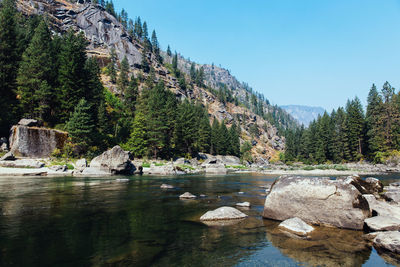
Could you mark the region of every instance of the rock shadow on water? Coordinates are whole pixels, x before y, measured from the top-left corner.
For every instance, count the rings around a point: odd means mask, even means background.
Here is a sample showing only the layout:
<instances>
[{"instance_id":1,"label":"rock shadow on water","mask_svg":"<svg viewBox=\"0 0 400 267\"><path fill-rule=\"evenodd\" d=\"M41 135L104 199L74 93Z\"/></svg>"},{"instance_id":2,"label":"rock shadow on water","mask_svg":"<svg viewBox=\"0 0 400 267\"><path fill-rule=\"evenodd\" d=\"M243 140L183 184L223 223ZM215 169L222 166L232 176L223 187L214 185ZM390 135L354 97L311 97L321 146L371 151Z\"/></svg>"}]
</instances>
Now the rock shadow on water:
<instances>
[{"instance_id":1,"label":"rock shadow on water","mask_svg":"<svg viewBox=\"0 0 400 267\"><path fill-rule=\"evenodd\" d=\"M321 227L315 226L315 230L309 234L306 238L294 238L294 235L289 235L283 231L278 226L280 222L271 220L264 220L264 224L267 230L267 239L271 242L273 246L279 249L281 253L299 262L305 263L311 266L362 266L369 259L372 249L368 243L363 237L363 231L348 230L326 227Z\"/></svg>"}]
</instances>

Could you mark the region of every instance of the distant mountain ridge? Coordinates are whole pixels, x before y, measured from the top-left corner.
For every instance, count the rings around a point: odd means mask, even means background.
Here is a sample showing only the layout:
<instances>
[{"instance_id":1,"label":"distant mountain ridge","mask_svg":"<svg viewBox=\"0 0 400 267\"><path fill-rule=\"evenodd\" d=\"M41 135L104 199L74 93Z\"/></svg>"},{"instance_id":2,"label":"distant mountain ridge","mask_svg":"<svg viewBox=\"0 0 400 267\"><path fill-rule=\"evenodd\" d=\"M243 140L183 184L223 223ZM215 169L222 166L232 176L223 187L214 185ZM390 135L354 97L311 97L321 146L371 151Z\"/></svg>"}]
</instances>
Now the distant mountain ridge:
<instances>
[{"instance_id":1,"label":"distant mountain ridge","mask_svg":"<svg viewBox=\"0 0 400 267\"><path fill-rule=\"evenodd\" d=\"M325 109L321 107L317 107L298 105L285 105L283 106L279 106L283 109L288 113L300 123L307 127L313 120L317 119L319 115L323 115L326 110Z\"/></svg>"}]
</instances>

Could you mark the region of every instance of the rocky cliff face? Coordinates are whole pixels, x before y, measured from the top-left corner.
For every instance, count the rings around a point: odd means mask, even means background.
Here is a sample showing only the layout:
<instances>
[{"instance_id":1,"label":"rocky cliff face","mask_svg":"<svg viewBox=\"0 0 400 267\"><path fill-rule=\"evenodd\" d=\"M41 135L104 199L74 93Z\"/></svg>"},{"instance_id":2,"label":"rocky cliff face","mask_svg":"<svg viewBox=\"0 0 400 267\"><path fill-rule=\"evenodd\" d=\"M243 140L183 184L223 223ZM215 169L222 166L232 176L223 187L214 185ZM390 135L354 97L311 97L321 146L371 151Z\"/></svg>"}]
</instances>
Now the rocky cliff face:
<instances>
[{"instance_id":1,"label":"rocky cliff face","mask_svg":"<svg viewBox=\"0 0 400 267\"><path fill-rule=\"evenodd\" d=\"M136 75L140 73L145 77L150 74L141 71L142 56L144 49L140 42L130 37L122 25L116 18L109 14L100 6L80 1L73 3L63 0L18 0L17 4L20 11L26 15L37 14L46 14L51 24L52 29L56 32L64 32L70 29L83 32L90 43L87 52L89 56L95 56L104 66L109 60L109 51L114 47L120 61L126 56L132 69L132 73ZM166 67L158 62L154 54L149 52L145 55L155 71L155 81L164 81L166 87L175 93L177 97L182 99L187 98L199 101L206 107L207 105L211 121L214 117L220 121L224 120L229 126L235 119L240 125L242 130L241 142L250 141L253 145L252 153L254 158L262 163L274 156L276 152L284 150L284 138L278 135L277 130L271 123L258 116L245 107L229 103L225 104L221 103L213 92L204 88L193 85L185 91L181 89L177 80ZM201 65L197 64L196 68L203 66L205 74L205 84L211 88L216 88L222 83L240 100L246 98L246 90L245 85L237 81L227 70L210 65ZM180 57L178 64L179 68L185 73L189 73L191 62ZM106 77L103 84L112 92L120 94L115 86L107 82ZM263 109L265 113L271 112L271 107L264 101ZM166 63L172 60L163 53ZM252 134L249 129L253 129Z\"/></svg>"}]
</instances>

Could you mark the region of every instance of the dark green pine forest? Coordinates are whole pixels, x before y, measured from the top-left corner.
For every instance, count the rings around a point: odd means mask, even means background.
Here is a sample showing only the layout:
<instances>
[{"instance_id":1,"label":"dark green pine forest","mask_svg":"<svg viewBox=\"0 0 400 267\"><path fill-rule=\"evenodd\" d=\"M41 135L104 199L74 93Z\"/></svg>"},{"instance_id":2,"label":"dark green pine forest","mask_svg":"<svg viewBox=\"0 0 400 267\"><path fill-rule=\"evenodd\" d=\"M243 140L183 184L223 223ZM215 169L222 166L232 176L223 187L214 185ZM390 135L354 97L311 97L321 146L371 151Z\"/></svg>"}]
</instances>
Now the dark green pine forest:
<instances>
[{"instance_id":1,"label":"dark green pine forest","mask_svg":"<svg viewBox=\"0 0 400 267\"><path fill-rule=\"evenodd\" d=\"M334 162L332 163L353 162L363 160L372 161L376 163L382 163L388 158L392 156L398 156L400 149L400 92L396 92L389 82L386 82L379 91L373 83L368 95L366 112L358 98L348 101L345 107L341 107L331 112L331 114L326 113L310 124L308 128L303 127L293 130L288 130L285 135L286 137L286 151L283 158L287 162L299 161L311 164Z\"/></svg>"},{"instance_id":2,"label":"dark green pine forest","mask_svg":"<svg viewBox=\"0 0 400 267\"><path fill-rule=\"evenodd\" d=\"M125 149L132 151L135 157L171 158L177 156L193 156L200 152L240 156L240 145L239 140L240 128L235 124L228 129L224 122L219 123L215 118L211 126L206 107L195 102L179 101L173 93L165 89L162 82L155 83L151 74L147 79L129 74L129 65L126 58L118 65L115 51L111 51L111 58L106 70L112 82L116 84L121 94L116 95L104 88L100 78L101 71L97 59L88 57L86 53L87 42L83 34L70 31L61 35L52 34L45 17L35 16L26 17L17 11L13 0L4 0L1 5L0 14L0 110L0 136L8 136L10 127L21 118L34 118L47 127L68 131L69 139L63 151L54 151L55 156L71 157L85 155L91 158L118 143ZM124 11L119 15L115 14L112 2L102 2L108 11L113 14L143 43L145 48L154 53L162 61L155 31L148 37L147 24L137 19L135 23L127 19L127 15ZM145 83L145 88L139 92L139 83ZM144 59L144 68L149 67Z\"/></svg>"}]
</instances>

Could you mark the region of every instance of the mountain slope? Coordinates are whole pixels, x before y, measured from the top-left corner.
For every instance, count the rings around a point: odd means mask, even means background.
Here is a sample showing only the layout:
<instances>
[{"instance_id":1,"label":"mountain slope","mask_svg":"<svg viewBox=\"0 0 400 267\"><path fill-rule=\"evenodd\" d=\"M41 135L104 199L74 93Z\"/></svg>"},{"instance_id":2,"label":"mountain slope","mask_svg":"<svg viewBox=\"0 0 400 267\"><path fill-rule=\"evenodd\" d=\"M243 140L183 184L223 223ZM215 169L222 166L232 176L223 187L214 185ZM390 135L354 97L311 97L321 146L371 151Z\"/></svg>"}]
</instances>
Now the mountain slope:
<instances>
[{"instance_id":1,"label":"mountain slope","mask_svg":"<svg viewBox=\"0 0 400 267\"><path fill-rule=\"evenodd\" d=\"M325 110L321 107L316 107L297 105L286 105L280 107L285 110L287 112L301 124L302 124L307 127L312 121L317 119L318 117L319 116L324 114Z\"/></svg>"},{"instance_id":2,"label":"mountain slope","mask_svg":"<svg viewBox=\"0 0 400 267\"><path fill-rule=\"evenodd\" d=\"M180 99L188 99L202 103L208 110L210 120L216 119L225 122L228 126L235 121L241 126L241 144L248 140L253 146L251 153L256 160L263 162L275 156L277 152L284 150L284 138L280 136L278 130L296 126L294 119L278 107L270 105L268 101L261 95L255 92L245 84L239 82L227 70L210 65L203 65L195 64L196 70L203 69L204 73L203 85L198 85L190 77L190 68L193 63L179 56L178 66L187 82L187 87L183 88L175 74L171 71L170 64L173 58L163 53L165 65L160 62L155 54L146 50L142 42L129 35L125 28L116 18L105 11L102 7L88 3L72 3L62 0L34 0L28 1L18 0L18 9L26 15L42 14L47 17L53 31L62 33L71 29L75 31L82 31L89 42L87 49L88 55L96 58L102 67L106 66L110 60L110 50L114 48L120 63L125 56L131 68L131 73L138 77L151 78L156 82L163 81L166 87L173 92ZM111 83L107 75L102 75L104 86L116 95L124 97L115 84ZM142 61L149 61L150 71L145 70ZM139 90L143 90L146 85L142 82Z\"/></svg>"}]
</instances>

